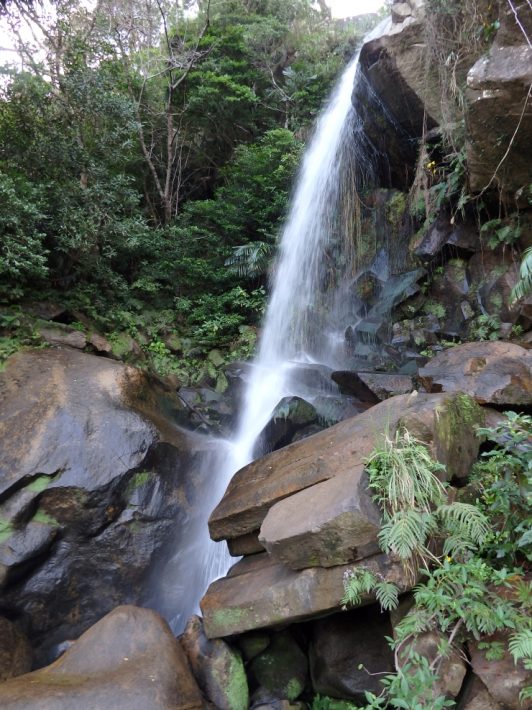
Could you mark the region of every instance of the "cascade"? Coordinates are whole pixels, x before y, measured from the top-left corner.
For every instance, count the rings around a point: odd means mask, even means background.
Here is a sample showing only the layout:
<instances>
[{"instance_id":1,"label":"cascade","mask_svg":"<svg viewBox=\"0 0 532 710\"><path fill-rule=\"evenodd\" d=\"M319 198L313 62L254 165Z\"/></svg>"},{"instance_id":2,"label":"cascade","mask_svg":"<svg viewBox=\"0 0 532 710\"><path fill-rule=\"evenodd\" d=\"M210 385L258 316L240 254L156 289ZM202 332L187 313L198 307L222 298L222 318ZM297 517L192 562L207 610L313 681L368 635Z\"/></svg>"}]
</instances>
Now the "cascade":
<instances>
[{"instance_id":1,"label":"cascade","mask_svg":"<svg viewBox=\"0 0 532 710\"><path fill-rule=\"evenodd\" d=\"M359 75L358 53L345 69L318 121L314 134L306 151L295 188L288 217L281 236L279 254L272 282L272 292L264 322L259 351L250 371L237 433L233 441L216 441L217 452L205 458L204 465L210 467L213 484L205 491L204 508L190 515L185 544L179 540L179 551L162 575L167 585L179 595L179 612L171 621L173 631L180 632L190 615L197 611L199 600L210 582L224 574L235 559L230 557L225 542L217 543L210 541L207 524L209 515L221 498L234 473L262 452L256 450L256 443L279 401L287 396L300 396L311 402L320 388L297 373L303 369L323 364L338 368L349 366L349 354L346 350L344 330L357 316L337 294L356 271L355 237L353 227L360 215L358 190L373 182L374 155L363 130L362 121L352 104L353 86ZM336 385L331 381L327 391L336 392Z\"/></svg>"}]
</instances>

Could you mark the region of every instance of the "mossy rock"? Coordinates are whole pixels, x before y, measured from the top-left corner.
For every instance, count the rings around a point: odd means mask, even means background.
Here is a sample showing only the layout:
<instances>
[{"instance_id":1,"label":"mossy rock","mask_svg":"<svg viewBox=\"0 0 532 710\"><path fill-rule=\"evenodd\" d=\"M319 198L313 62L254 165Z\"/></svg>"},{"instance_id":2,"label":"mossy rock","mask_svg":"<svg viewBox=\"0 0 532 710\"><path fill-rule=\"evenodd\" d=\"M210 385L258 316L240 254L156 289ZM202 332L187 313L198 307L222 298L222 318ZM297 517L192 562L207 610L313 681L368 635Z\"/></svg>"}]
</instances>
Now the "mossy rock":
<instances>
[{"instance_id":1,"label":"mossy rock","mask_svg":"<svg viewBox=\"0 0 532 710\"><path fill-rule=\"evenodd\" d=\"M251 671L258 683L272 692L277 696L292 701L298 698L304 690L308 680L308 665L306 656L291 635L287 632L281 632L274 637L267 649L253 659L250 665Z\"/></svg>"}]
</instances>

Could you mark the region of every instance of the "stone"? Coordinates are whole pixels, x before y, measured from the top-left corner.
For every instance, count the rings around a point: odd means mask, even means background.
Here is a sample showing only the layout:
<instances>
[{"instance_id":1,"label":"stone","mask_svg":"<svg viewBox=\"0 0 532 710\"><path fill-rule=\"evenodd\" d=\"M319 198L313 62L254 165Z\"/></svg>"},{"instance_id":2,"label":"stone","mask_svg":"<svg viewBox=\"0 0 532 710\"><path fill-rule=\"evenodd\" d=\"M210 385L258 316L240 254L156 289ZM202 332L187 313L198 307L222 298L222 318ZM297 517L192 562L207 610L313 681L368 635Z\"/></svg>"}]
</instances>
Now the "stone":
<instances>
[{"instance_id":1,"label":"stone","mask_svg":"<svg viewBox=\"0 0 532 710\"><path fill-rule=\"evenodd\" d=\"M532 353L516 344L499 341L486 341L455 346L437 355L419 371L419 377L426 390L430 392L463 392L468 394L481 404L489 404L509 406L528 405L532 398Z\"/></svg>"},{"instance_id":2,"label":"stone","mask_svg":"<svg viewBox=\"0 0 532 710\"><path fill-rule=\"evenodd\" d=\"M467 122L468 128L467 159L470 187L473 192L478 192L490 186L494 191L499 190L503 193L514 193L530 183L530 170L528 162L528 150L532 140L532 117L529 99L529 88L532 83L532 50L515 18L513 11L528 25L528 38L531 32L529 7L524 1L513 4L502 3L499 15L500 28L490 51L476 62L467 75Z\"/></svg>"},{"instance_id":3,"label":"stone","mask_svg":"<svg viewBox=\"0 0 532 710\"><path fill-rule=\"evenodd\" d=\"M408 17L412 16L412 10L408 3L404 2L400 2L392 5L391 10L392 21L395 23L402 23Z\"/></svg>"},{"instance_id":4,"label":"stone","mask_svg":"<svg viewBox=\"0 0 532 710\"><path fill-rule=\"evenodd\" d=\"M380 400L377 396L367 384L362 377L362 373L355 372L354 371L335 371L331 374L331 378L336 382L343 394L352 395L362 402L371 404L375 404Z\"/></svg>"},{"instance_id":5,"label":"stone","mask_svg":"<svg viewBox=\"0 0 532 710\"><path fill-rule=\"evenodd\" d=\"M365 608L331 616L313 623L313 634L309 652L313 691L322 695L364 702L366 691L378 694L383 690L380 681L381 673L392 673L394 669L394 656L385 637L390 637L392 631L388 615L382 612L376 604Z\"/></svg>"},{"instance_id":6,"label":"stone","mask_svg":"<svg viewBox=\"0 0 532 710\"><path fill-rule=\"evenodd\" d=\"M429 226L419 244L415 247L414 252L415 256L425 261L431 260L438 255L451 236L452 228L448 214L442 211L433 223Z\"/></svg>"},{"instance_id":7,"label":"stone","mask_svg":"<svg viewBox=\"0 0 532 710\"><path fill-rule=\"evenodd\" d=\"M74 706L78 710L138 710L203 710L206 706L188 666L185 655L164 620L155 611L129 606L119 606L87 631L52 665L7 681L0 685L0 706L5 710L71 710Z\"/></svg>"},{"instance_id":8,"label":"stone","mask_svg":"<svg viewBox=\"0 0 532 710\"><path fill-rule=\"evenodd\" d=\"M464 692L462 706L462 710L503 710L502 706L492 698L486 687L478 677L473 675L468 684L467 682Z\"/></svg>"},{"instance_id":9,"label":"stone","mask_svg":"<svg viewBox=\"0 0 532 710\"><path fill-rule=\"evenodd\" d=\"M291 570L284 565L274 562L266 553L245 558L232 567L227 576L212 582L200 604L204 621L205 632L209 638L219 638L254 630L274 627L341 610L341 602L344 592L344 575L359 564L388 580L398 585L401 591L406 591L411 586L405 578L402 565L382 554L367 558L361 563L325 568L314 567L299 571ZM364 595L362 604L367 604L374 600L372 595Z\"/></svg>"},{"instance_id":10,"label":"stone","mask_svg":"<svg viewBox=\"0 0 532 710\"><path fill-rule=\"evenodd\" d=\"M305 710L309 706L305 703L296 701L294 702L278 697L272 691L262 687L259 687L252 695L250 708L252 710Z\"/></svg>"},{"instance_id":11,"label":"stone","mask_svg":"<svg viewBox=\"0 0 532 710\"><path fill-rule=\"evenodd\" d=\"M259 530L246 534L236 538L233 538L227 541L230 554L235 557L246 555L256 554L264 551L264 545L258 540Z\"/></svg>"},{"instance_id":12,"label":"stone","mask_svg":"<svg viewBox=\"0 0 532 710\"><path fill-rule=\"evenodd\" d=\"M181 403L157 381L138 370L108 358L94 356L68 348L21 351L8 360L0 379L0 605L10 617L28 619L27 631L38 665L49 663L58 644L78 636L119 603L140 603L145 592L146 580L170 543L182 539L190 506L203 497L213 481L198 465L204 455L204 443L179 429L169 413L180 411Z\"/></svg>"},{"instance_id":13,"label":"stone","mask_svg":"<svg viewBox=\"0 0 532 710\"><path fill-rule=\"evenodd\" d=\"M58 323L52 325L41 326L38 329L39 334L43 340L53 345L62 346L66 346L82 350L87 345L87 339L85 334L80 331Z\"/></svg>"},{"instance_id":14,"label":"stone","mask_svg":"<svg viewBox=\"0 0 532 710\"><path fill-rule=\"evenodd\" d=\"M313 398L313 404L318 416L318 429L315 424L312 433L316 433L325 427L331 426L350 417L354 416L367 408L353 397L345 396L341 395L319 395ZM293 440L297 440L301 431L310 431L311 427L305 427L304 429L297 432Z\"/></svg>"},{"instance_id":15,"label":"stone","mask_svg":"<svg viewBox=\"0 0 532 710\"><path fill-rule=\"evenodd\" d=\"M448 656L442 659L436 670L437 679L431 689L431 697L437 697L441 695L454 698L459 695L467 670L466 663L463 653L453 647ZM426 632L415 637L413 641L406 643L399 657L401 662L407 662L409 652L414 652L425 658L431 663L438 656L438 648L444 638L442 634L435 632Z\"/></svg>"},{"instance_id":16,"label":"stone","mask_svg":"<svg viewBox=\"0 0 532 710\"><path fill-rule=\"evenodd\" d=\"M265 632L257 631L239 635L236 640L237 644L241 651L245 661L249 661L262 652L270 645L270 635Z\"/></svg>"},{"instance_id":17,"label":"stone","mask_svg":"<svg viewBox=\"0 0 532 710\"><path fill-rule=\"evenodd\" d=\"M25 635L16 624L3 617L0 617L0 683L14 677L28 673L31 669L32 663L32 651L28 640Z\"/></svg>"},{"instance_id":18,"label":"stone","mask_svg":"<svg viewBox=\"0 0 532 710\"><path fill-rule=\"evenodd\" d=\"M500 320L514 323L519 316L520 310L510 305L511 299L511 292L519 277L517 264L501 249L492 250L485 250L474 254L467 264L467 277L471 284L471 290L476 293L477 301L483 313L495 315Z\"/></svg>"},{"instance_id":19,"label":"stone","mask_svg":"<svg viewBox=\"0 0 532 710\"><path fill-rule=\"evenodd\" d=\"M287 630L274 635L266 649L253 658L249 666L249 670L259 685L273 693L277 697L291 701L296 700L302 693L307 685L308 677L308 662L306 656L292 636Z\"/></svg>"},{"instance_id":20,"label":"stone","mask_svg":"<svg viewBox=\"0 0 532 710\"><path fill-rule=\"evenodd\" d=\"M296 432L317 421L317 412L312 405L300 397L290 396L282 399L275 408L268 423L259 435L254 447L254 459L266 452L272 451L289 444Z\"/></svg>"},{"instance_id":21,"label":"stone","mask_svg":"<svg viewBox=\"0 0 532 710\"><path fill-rule=\"evenodd\" d=\"M486 642L498 642L503 644L505 649L503 658L496 660L486 660L486 650L479 648L478 642L474 641L468 643L471 666L476 676L480 679L495 702L499 703L507 710L522 710L523 706L519 701L519 694L524 687L530 684L530 672L525 669L522 661L515 663L507 648L508 635L503 632L497 632L493 636L482 639Z\"/></svg>"},{"instance_id":22,"label":"stone","mask_svg":"<svg viewBox=\"0 0 532 710\"><path fill-rule=\"evenodd\" d=\"M358 373L359 377L380 401L396 395L412 393L413 388L412 378L406 375L382 373Z\"/></svg>"},{"instance_id":23,"label":"stone","mask_svg":"<svg viewBox=\"0 0 532 710\"><path fill-rule=\"evenodd\" d=\"M259 529L270 508L279 501L304 489L343 474L353 471L365 461L385 432L392 436L398 426L405 426L416 436L434 447L436 427L435 410L439 407L445 408L446 396L413 393L390 398L359 414L317 434L292 444L249 464L234 475L223 498L211 515L209 525L211 537L215 540L236 538ZM451 448L457 448L461 435L461 423L450 432L452 440ZM471 465L473 461L464 461L462 465Z\"/></svg>"},{"instance_id":24,"label":"stone","mask_svg":"<svg viewBox=\"0 0 532 710\"><path fill-rule=\"evenodd\" d=\"M180 638L180 642L185 652L198 685L207 699L212 703L217 710L247 710L249 703L249 693L247 680L241 655L239 651L231 647L223 640L210 640L205 636L202 619L195 615L190 618L184 632Z\"/></svg>"},{"instance_id":25,"label":"stone","mask_svg":"<svg viewBox=\"0 0 532 710\"><path fill-rule=\"evenodd\" d=\"M112 352L112 346L108 339L96 332L91 332L88 337L88 343L93 346L93 347L96 352L108 354Z\"/></svg>"},{"instance_id":26,"label":"stone","mask_svg":"<svg viewBox=\"0 0 532 710\"><path fill-rule=\"evenodd\" d=\"M363 464L351 471L310 487L276 503L269 511L261 527L259 539L273 559L282 563L295 570L310 567L329 567L348 563L377 553L379 549L377 536L380 528L380 514L371 497Z\"/></svg>"}]
</instances>

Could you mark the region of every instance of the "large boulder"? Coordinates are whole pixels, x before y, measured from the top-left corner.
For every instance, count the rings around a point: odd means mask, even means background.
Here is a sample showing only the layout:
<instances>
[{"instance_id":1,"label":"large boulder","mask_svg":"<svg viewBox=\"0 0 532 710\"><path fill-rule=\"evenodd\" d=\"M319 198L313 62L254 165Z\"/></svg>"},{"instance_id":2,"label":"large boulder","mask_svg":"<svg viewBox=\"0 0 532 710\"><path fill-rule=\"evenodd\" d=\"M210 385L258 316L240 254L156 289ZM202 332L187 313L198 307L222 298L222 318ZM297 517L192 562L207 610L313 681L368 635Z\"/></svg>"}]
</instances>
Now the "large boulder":
<instances>
[{"instance_id":1,"label":"large boulder","mask_svg":"<svg viewBox=\"0 0 532 710\"><path fill-rule=\"evenodd\" d=\"M390 398L363 413L342 422L324 431L292 444L246 466L234 475L222 500L212 514L209 523L211 537L216 540L236 538L259 530L269 510L273 505L297 492L333 478L351 473L361 466L386 432L392 437L398 427L406 427L416 437L426 442L445 459L443 463L449 464L449 477L454 475L451 465L454 459L462 470L473 463L478 452L478 443L468 409L458 406L453 427L444 429L445 447L440 443L439 420L451 400L445 396L414 393ZM309 511L308 530L313 529L313 511ZM454 452L453 459L449 458L448 451Z\"/></svg>"},{"instance_id":2,"label":"large boulder","mask_svg":"<svg viewBox=\"0 0 532 710\"><path fill-rule=\"evenodd\" d=\"M203 495L201 475L194 480L188 474L198 468L202 453L200 440L182 432L174 423L174 414L181 405L160 385L135 368L107 359L67 349L20 352L8 361L5 371L0 374L0 439L0 605L12 615L25 618L38 665L53 659L54 647L67 639L75 638L119 603L138 603L143 599L145 581L156 559L178 531L190 503Z\"/></svg>"},{"instance_id":3,"label":"large boulder","mask_svg":"<svg viewBox=\"0 0 532 710\"><path fill-rule=\"evenodd\" d=\"M32 673L0 683L0 706L5 710L90 710L178 710L203 710L206 705L188 666L185 655L164 620L155 611L122 605L114 610L86 632L53 664Z\"/></svg>"},{"instance_id":4,"label":"large boulder","mask_svg":"<svg viewBox=\"0 0 532 710\"><path fill-rule=\"evenodd\" d=\"M479 191L489 186L507 193L517 191L530 183L529 148L532 141L532 120L530 96L530 87L532 83L532 49L529 38L532 34L532 22L529 5L526 0L518 0L514 3L499 2L500 28L489 53L478 60L467 75L468 131L467 160L470 189Z\"/></svg>"},{"instance_id":5,"label":"large boulder","mask_svg":"<svg viewBox=\"0 0 532 710\"><path fill-rule=\"evenodd\" d=\"M313 688L316 693L328 696L363 701L366 691L379 694L382 689L380 681L383 673L392 673L394 669L394 656L386 638L391 636L392 628L387 614L383 614L378 605L372 606L333 616L314 622L312 642L310 648L310 663Z\"/></svg>"},{"instance_id":6,"label":"large boulder","mask_svg":"<svg viewBox=\"0 0 532 710\"><path fill-rule=\"evenodd\" d=\"M231 569L227 576L212 583L200 604L204 620L205 632L209 638L219 638L257 629L273 627L341 610L345 575L348 571L360 565L370 570L384 580L397 584L402 592L411 587L411 580L406 579L402 565L382 554L364 559L362 563L325 568L316 567L298 571L291 570L286 566L272 560L268 554L264 553L244 558ZM367 604L374 600L374 595L363 595L362 603Z\"/></svg>"},{"instance_id":7,"label":"large boulder","mask_svg":"<svg viewBox=\"0 0 532 710\"><path fill-rule=\"evenodd\" d=\"M247 710L249 703L249 693L245 670L240 652L219 639L210 640L205 636L202 620L194 614L189 620L180 641L188 659L192 670L198 684L207 699L219 710Z\"/></svg>"},{"instance_id":8,"label":"large boulder","mask_svg":"<svg viewBox=\"0 0 532 710\"><path fill-rule=\"evenodd\" d=\"M419 377L428 392L463 392L468 394L481 404L489 404L509 406L529 405L532 399L532 353L516 344L499 341L486 341L455 346L437 355L419 371Z\"/></svg>"}]
</instances>

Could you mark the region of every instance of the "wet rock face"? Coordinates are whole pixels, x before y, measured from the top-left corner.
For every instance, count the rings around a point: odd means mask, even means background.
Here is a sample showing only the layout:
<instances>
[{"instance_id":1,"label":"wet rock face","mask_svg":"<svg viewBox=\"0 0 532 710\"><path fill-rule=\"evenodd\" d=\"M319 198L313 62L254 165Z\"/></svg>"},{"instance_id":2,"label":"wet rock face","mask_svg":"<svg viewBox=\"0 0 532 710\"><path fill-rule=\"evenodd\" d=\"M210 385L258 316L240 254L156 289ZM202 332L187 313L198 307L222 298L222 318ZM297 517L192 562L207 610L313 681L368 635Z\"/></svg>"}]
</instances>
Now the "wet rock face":
<instances>
[{"instance_id":1,"label":"wet rock face","mask_svg":"<svg viewBox=\"0 0 532 710\"><path fill-rule=\"evenodd\" d=\"M192 445L171 420L172 400L135 369L110 360L70 350L53 350L17 353L0 376L1 409L0 436L3 443L0 452L0 605L23 622L36 651L36 664L47 663L54 655L54 646L76 637L119 603L140 601L148 571L185 513L187 502L196 495L185 475L186 468L194 468Z\"/></svg>"},{"instance_id":2,"label":"wet rock face","mask_svg":"<svg viewBox=\"0 0 532 710\"><path fill-rule=\"evenodd\" d=\"M12 679L0 685L0 706L5 710L72 710L107 710L111 708L118 710L201 710L206 706L196 683L190 672L184 653L165 622L155 611L122 605L114 610L86 632L52 665L27 675Z\"/></svg>"}]
</instances>

